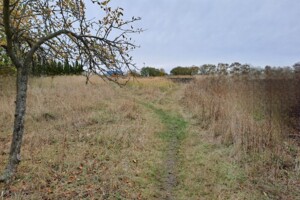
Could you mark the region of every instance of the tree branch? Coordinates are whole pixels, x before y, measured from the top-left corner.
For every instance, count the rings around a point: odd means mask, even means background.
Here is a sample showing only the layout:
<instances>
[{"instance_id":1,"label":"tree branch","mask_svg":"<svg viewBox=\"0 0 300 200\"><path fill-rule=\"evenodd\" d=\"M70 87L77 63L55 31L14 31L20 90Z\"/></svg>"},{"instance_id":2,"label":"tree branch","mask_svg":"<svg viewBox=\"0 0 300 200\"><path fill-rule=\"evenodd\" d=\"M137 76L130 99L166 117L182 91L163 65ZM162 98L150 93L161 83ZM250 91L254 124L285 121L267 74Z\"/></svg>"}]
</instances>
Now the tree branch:
<instances>
[{"instance_id":1,"label":"tree branch","mask_svg":"<svg viewBox=\"0 0 300 200\"><path fill-rule=\"evenodd\" d=\"M6 49L7 53L11 59L13 63L17 68L21 68L22 66L22 64L18 59L14 53L13 48L12 34L10 24L10 14L11 16L10 7L10 1L8 0L3 0L3 21L5 33L6 35L7 45L5 49Z\"/></svg>"}]
</instances>

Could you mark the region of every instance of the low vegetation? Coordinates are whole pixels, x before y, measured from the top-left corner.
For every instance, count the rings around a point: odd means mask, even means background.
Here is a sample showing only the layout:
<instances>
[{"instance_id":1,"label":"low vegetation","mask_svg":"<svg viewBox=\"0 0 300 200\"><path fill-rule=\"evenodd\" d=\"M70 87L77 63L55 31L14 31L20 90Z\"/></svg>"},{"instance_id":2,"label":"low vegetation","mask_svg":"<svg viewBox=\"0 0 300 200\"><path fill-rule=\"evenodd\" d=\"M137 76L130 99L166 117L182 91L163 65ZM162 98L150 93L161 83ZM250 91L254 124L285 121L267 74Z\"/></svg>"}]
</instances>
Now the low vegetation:
<instances>
[{"instance_id":1,"label":"low vegetation","mask_svg":"<svg viewBox=\"0 0 300 200\"><path fill-rule=\"evenodd\" d=\"M32 78L29 83L28 110L25 126L24 144L22 148L22 159L17 175L11 184L0 184L0 197L7 199L159 199L167 198L186 199L296 199L300 197L299 184L299 102L299 80L293 76L261 78L256 79L238 76L214 77L198 77L189 84L175 83L166 78L140 78L131 80L125 87L121 88L117 85L105 82L98 77L91 78L89 85L85 85L85 78L76 76L49 77ZM8 155L14 112L15 83L14 78L2 77L0 81L0 160L5 161ZM6 163L0 162L0 170L4 169Z\"/></svg>"}]
</instances>

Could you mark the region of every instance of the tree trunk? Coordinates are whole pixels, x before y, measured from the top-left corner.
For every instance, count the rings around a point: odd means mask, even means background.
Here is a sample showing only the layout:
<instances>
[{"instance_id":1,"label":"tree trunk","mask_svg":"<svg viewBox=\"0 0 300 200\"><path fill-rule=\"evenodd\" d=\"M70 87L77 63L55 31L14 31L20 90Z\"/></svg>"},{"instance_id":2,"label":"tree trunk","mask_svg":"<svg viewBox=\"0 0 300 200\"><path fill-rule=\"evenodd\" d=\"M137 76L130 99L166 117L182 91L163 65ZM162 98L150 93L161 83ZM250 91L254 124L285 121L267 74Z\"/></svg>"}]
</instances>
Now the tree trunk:
<instances>
[{"instance_id":1,"label":"tree trunk","mask_svg":"<svg viewBox=\"0 0 300 200\"><path fill-rule=\"evenodd\" d=\"M28 67L24 66L23 67L17 69L17 79L16 84L17 88L15 113L14 126L13 134L8 162L5 170L3 174L0 178L0 182L9 182L12 178L16 171L18 165L21 160L20 151L21 153L21 147L24 130L24 121L26 109L27 88L28 78Z\"/></svg>"}]
</instances>

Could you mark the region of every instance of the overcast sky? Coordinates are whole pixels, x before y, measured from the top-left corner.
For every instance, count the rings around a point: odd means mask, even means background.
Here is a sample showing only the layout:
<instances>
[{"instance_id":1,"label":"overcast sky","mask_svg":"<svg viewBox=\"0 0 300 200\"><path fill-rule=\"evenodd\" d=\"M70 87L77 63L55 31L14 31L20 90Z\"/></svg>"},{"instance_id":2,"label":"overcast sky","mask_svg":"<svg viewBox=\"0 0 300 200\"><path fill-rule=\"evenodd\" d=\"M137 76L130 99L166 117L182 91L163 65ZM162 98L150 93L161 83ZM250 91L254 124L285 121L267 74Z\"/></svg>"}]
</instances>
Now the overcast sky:
<instances>
[{"instance_id":1,"label":"overcast sky","mask_svg":"<svg viewBox=\"0 0 300 200\"><path fill-rule=\"evenodd\" d=\"M114 7L118 6L125 9L125 17L138 16L143 19L136 26L147 30L141 34L133 36L136 42L141 48L137 49L133 54L135 60L139 67L143 67L143 62L147 66L162 67L168 71L176 66L180 66L201 65L207 63L216 64L220 62L232 63L236 61L251 64L255 66L263 66L267 65L280 66L292 65L300 60L300 0L111 0L110 6Z\"/></svg>"}]
</instances>

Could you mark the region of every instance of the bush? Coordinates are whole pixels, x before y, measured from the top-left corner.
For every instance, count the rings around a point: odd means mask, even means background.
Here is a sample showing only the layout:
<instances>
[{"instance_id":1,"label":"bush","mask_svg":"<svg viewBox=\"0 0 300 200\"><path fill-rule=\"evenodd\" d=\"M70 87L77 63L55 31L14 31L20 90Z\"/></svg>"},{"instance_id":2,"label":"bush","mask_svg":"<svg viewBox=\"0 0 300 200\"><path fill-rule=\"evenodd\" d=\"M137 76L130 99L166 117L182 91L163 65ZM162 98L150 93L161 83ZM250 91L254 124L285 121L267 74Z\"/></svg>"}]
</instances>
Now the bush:
<instances>
[{"instance_id":1,"label":"bush","mask_svg":"<svg viewBox=\"0 0 300 200\"><path fill-rule=\"evenodd\" d=\"M199 70L199 68L197 67L179 67L181 66L174 68L169 72L173 75L194 75L198 74Z\"/></svg>"}]
</instances>

